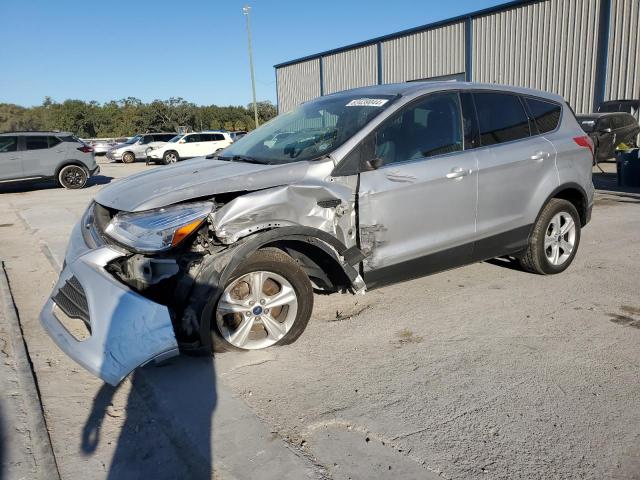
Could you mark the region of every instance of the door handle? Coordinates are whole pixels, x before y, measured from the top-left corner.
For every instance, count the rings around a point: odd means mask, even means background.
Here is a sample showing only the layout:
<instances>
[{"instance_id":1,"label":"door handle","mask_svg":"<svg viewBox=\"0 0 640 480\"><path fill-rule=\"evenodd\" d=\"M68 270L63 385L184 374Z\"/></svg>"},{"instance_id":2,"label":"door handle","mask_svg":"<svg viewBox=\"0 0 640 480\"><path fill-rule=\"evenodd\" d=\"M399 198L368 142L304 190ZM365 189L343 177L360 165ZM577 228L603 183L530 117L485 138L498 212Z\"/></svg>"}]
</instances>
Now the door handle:
<instances>
[{"instance_id":1,"label":"door handle","mask_svg":"<svg viewBox=\"0 0 640 480\"><path fill-rule=\"evenodd\" d=\"M540 151L538 152L537 152L530 157L531 160L538 161L542 161L548 158L549 158L550 154L548 152Z\"/></svg>"},{"instance_id":2,"label":"door handle","mask_svg":"<svg viewBox=\"0 0 640 480\"><path fill-rule=\"evenodd\" d=\"M446 174L446 178L449 179L454 179L461 178L468 175L473 171L465 169L464 169L460 167L455 167L450 171L451 172Z\"/></svg>"}]
</instances>

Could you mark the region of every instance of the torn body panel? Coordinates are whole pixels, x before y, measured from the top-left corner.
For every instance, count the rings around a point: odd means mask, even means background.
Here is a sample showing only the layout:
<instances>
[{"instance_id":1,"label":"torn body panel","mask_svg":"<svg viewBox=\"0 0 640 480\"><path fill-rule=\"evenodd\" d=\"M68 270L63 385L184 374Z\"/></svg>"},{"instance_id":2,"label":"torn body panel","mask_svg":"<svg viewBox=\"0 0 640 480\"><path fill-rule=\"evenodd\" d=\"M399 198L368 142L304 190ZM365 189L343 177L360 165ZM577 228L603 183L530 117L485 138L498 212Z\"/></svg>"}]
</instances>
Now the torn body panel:
<instances>
[{"instance_id":1,"label":"torn body panel","mask_svg":"<svg viewBox=\"0 0 640 480\"><path fill-rule=\"evenodd\" d=\"M134 369L155 359L163 359L178 354L178 347L170 315L167 307L153 302L125 286L104 269L107 264L123 254L105 245L89 251L83 245L80 229L75 228L73 245L79 246L79 251L67 251L67 261L53 292L40 314L41 323L51 337L61 349L82 366L111 385L116 385ZM58 317L57 309L61 310L69 317L82 319L87 325L90 336L81 342L69 332Z\"/></svg>"}]
</instances>

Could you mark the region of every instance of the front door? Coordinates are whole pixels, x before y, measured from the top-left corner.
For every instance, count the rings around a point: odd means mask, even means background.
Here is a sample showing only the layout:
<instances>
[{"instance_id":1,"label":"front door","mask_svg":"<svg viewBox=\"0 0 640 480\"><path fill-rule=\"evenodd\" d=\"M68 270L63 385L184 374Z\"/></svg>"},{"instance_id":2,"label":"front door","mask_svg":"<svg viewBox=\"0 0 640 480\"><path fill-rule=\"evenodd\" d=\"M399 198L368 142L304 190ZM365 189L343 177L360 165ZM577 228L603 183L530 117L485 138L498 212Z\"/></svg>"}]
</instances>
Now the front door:
<instances>
[{"instance_id":1,"label":"front door","mask_svg":"<svg viewBox=\"0 0 640 480\"><path fill-rule=\"evenodd\" d=\"M185 142L180 154L184 158L189 158L196 157L203 154L201 152L203 143L201 140L201 135L196 133L197 134L189 134L184 138Z\"/></svg>"},{"instance_id":2,"label":"front door","mask_svg":"<svg viewBox=\"0 0 640 480\"><path fill-rule=\"evenodd\" d=\"M364 278L369 288L417 277L463 264L470 260L475 236L477 181L476 157L473 150L465 150L463 135L463 116L458 92L445 92L427 95L405 107L383 124L375 134L375 156L383 162L379 168L361 173L358 196L360 247L367 256L364 262Z\"/></svg>"}]
</instances>

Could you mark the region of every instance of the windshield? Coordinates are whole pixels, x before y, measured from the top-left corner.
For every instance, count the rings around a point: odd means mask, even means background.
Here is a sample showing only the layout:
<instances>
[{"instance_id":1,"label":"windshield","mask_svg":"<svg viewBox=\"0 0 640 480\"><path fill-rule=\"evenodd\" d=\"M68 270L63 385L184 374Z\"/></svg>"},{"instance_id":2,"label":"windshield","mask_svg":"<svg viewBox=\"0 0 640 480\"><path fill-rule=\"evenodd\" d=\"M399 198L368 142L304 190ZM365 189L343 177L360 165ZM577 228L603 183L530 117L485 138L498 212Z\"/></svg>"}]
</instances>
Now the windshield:
<instances>
[{"instance_id":1,"label":"windshield","mask_svg":"<svg viewBox=\"0 0 640 480\"><path fill-rule=\"evenodd\" d=\"M124 143L129 145L134 144L143 138L142 137L141 135L137 135L124 142Z\"/></svg>"},{"instance_id":2,"label":"windshield","mask_svg":"<svg viewBox=\"0 0 640 480\"><path fill-rule=\"evenodd\" d=\"M169 140L169 143L176 143L184 136L182 135L178 135L176 136L175 136Z\"/></svg>"},{"instance_id":3,"label":"windshield","mask_svg":"<svg viewBox=\"0 0 640 480\"><path fill-rule=\"evenodd\" d=\"M266 124L242 137L224 151L219 158L226 159L240 158L261 163L278 164L309 160L328 154L344 143L389 105L394 97L387 95L365 95L352 92L322 97L299 106L292 111L278 116Z\"/></svg>"}]
</instances>

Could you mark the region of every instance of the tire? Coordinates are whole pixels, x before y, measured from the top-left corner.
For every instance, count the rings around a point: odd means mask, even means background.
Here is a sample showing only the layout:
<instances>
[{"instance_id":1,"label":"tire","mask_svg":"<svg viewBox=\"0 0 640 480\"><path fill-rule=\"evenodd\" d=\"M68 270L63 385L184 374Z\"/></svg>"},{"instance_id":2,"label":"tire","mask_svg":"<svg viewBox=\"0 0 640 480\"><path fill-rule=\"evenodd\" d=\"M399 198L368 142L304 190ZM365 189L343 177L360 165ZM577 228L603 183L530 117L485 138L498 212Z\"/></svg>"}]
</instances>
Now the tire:
<instances>
[{"instance_id":1,"label":"tire","mask_svg":"<svg viewBox=\"0 0 640 480\"><path fill-rule=\"evenodd\" d=\"M175 151L169 150L171 151L166 151L163 156L163 160L162 160L164 165L168 165L173 163L177 163L180 159L178 153Z\"/></svg>"},{"instance_id":2,"label":"tire","mask_svg":"<svg viewBox=\"0 0 640 480\"><path fill-rule=\"evenodd\" d=\"M60 170L57 178L59 185L67 189L82 189L86 184L89 177L87 170L79 165L67 165Z\"/></svg>"},{"instance_id":3,"label":"tire","mask_svg":"<svg viewBox=\"0 0 640 480\"><path fill-rule=\"evenodd\" d=\"M131 152L125 152L122 157L122 162L126 164L134 163L136 159L134 154Z\"/></svg>"},{"instance_id":4,"label":"tire","mask_svg":"<svg viewBox=\"0 0 640 480\"><path fill-rule=\"evenodd\" d=\"M240 265L223 288L223 292L216 305L211 323L212 327L212 343L214 352L255 350L292 343L303 333L309 321L313 307L313 289L308 276L292 258L281 251L276 249L257 250ZM262 288L257 297L252 295L250 283L257 279ZM244 325L249 327L242 331L238 328ZM287 303L282 302L296 297ZM248 332L243 338L242 332Z\"/></svg>"},{"instance_id":5,"label":"tire","mask_svg":"<svg viewBox=\"0 0 640 480\"><path fill-rule=\"evenodd\" d=\"M579 214L574 205L566 200L554 198L549 201L542 210L534 226L526 252L519 260L521 266L529 272L546 275L559 273L567 269L572 262L578 249L581 235L581 226ZM573 222L572 227L569 221Z\"/></svg>"}]
</instances>

